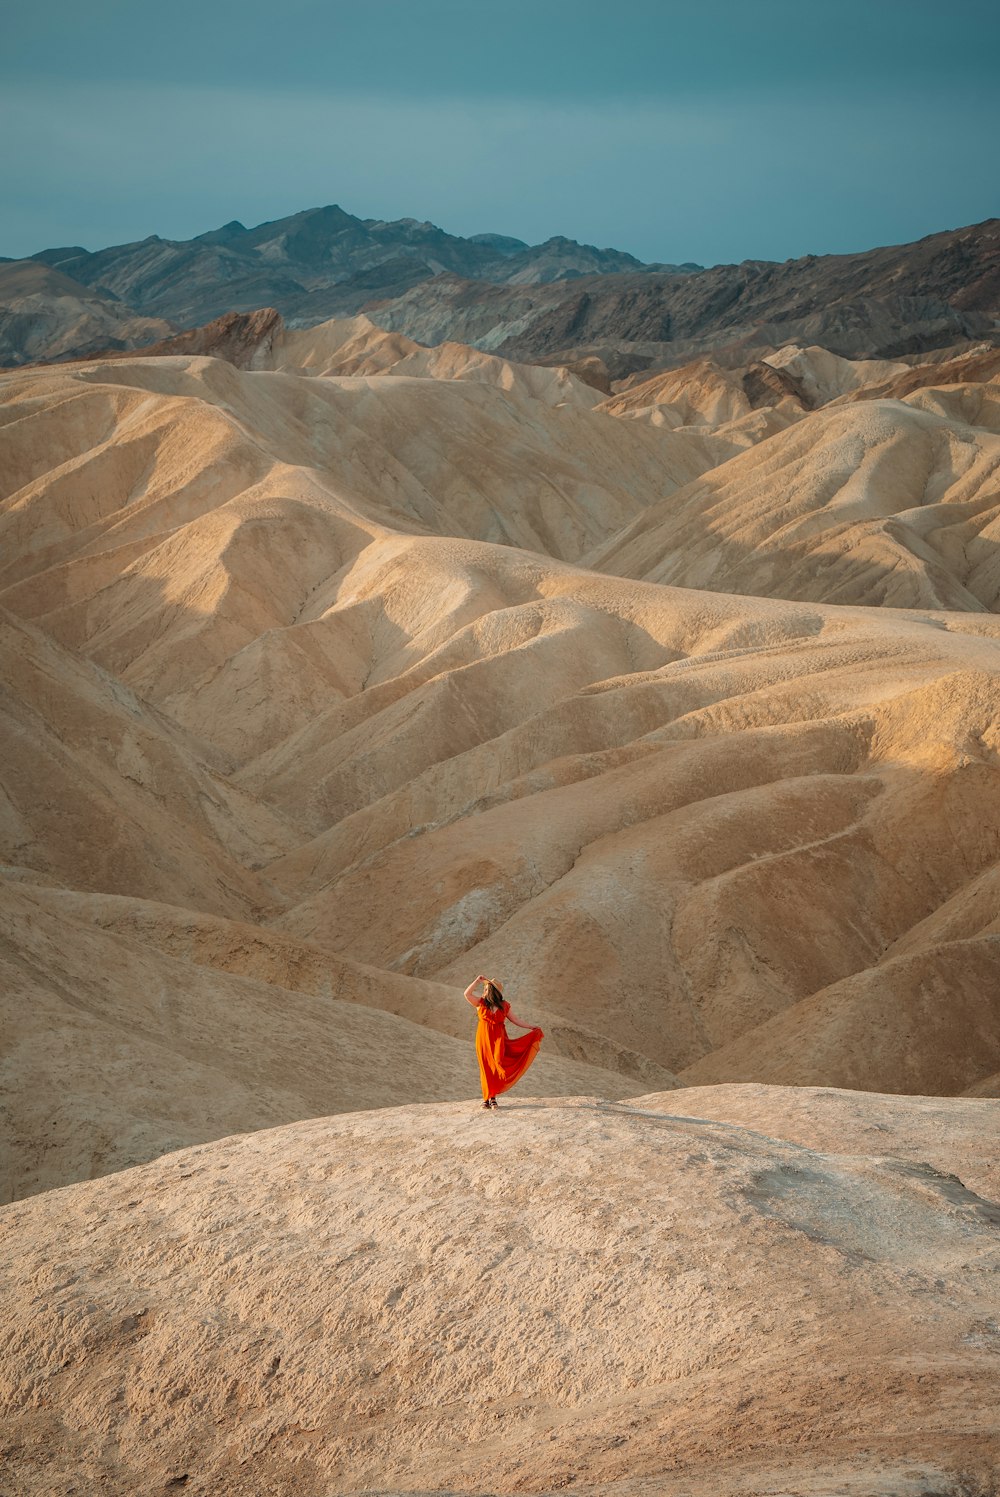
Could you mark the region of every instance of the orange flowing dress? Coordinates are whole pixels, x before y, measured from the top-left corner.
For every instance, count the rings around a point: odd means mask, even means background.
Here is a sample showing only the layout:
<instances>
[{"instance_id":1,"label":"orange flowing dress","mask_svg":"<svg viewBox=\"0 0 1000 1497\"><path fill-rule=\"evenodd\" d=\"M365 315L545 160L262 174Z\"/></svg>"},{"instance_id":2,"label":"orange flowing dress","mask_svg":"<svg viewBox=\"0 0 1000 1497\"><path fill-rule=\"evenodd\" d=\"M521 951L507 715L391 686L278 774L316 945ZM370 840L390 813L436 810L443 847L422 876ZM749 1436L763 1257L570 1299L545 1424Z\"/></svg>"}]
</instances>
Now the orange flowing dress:
<instances>
[{"instance_id":1,"label":"orange flowing dress","mask_svg":"<svg viewBox=\"0 0 1000 1497\"><path fill-rule=\"evenodd\" d=\"M505 1001L499 1010L491 1008L481 1000L476 1006L479 1017L476 1034L476 1050L479 1063L483 1096L484 1100L506 1091L516 1083L532 1063L544 1036L542 1029L536 1027L515 1038L508 1037L504 1021L510 1010L510 1004Z\"/></svg>"}]
</instances>

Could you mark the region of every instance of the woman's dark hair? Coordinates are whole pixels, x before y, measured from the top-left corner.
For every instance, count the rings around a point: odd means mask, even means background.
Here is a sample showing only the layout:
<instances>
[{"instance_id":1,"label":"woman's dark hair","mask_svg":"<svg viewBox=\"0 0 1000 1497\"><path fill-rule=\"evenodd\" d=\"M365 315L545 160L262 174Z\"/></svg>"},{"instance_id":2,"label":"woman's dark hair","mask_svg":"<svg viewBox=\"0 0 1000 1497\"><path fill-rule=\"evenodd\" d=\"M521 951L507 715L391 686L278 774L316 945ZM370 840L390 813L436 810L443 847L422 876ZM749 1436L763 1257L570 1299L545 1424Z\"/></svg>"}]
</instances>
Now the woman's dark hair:
<instances>
[{"instance_id":1,"label":"woman's dark hair","mask_svg":"<svg viewBox=\"0 0 1000 1497\"><path fill-rule=\"evenodd\" d=\"M498 1009L502 1008L504 1001L503 995L499 988L491 981L486 981L483 1000L489 1008Z\"/></svg>"}]
</instances>

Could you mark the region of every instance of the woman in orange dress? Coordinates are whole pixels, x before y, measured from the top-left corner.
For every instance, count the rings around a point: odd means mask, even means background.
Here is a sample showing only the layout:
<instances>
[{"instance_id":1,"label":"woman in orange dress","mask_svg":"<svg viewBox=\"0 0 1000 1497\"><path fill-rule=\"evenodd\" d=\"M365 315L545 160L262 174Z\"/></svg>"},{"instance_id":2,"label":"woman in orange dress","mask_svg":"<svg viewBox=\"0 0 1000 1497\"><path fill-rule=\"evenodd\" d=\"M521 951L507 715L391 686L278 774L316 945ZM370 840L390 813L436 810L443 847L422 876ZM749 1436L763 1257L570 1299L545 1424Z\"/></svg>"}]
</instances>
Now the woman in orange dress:
<instances>
[{"instance_id":1,"label":"woman in orange dress","mask_svg":"<svg viewBox=\"0 0 1000 1497\"><path fill-rule=\"evenodd\" d=\"M503 984L480 974L464 992L465 999L478 1010L479 1018L476 1035L476 1047L480 1070L484 1109L497 1108L497 1095L513 1086L530 1066L544 1036L541 1028L528 1025L512 1016L509 1004L503 999ZM529 1032L511 1039L507 1034L505 1021ZM485 985L483 993L477 996L474 990L481 984Z\"/></svg>"}]
</instances>

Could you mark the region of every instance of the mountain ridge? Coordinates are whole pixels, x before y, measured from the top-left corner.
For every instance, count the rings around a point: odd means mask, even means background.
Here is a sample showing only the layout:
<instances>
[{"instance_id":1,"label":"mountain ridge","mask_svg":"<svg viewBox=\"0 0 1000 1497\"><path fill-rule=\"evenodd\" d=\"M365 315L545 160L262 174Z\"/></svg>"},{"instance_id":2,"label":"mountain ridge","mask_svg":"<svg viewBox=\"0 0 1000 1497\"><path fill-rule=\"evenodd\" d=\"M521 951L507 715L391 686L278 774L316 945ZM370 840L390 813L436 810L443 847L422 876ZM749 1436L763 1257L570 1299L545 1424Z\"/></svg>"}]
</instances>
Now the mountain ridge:
<instances>
[{"instance_id":1,"label":"mountain ridge","mask_svg":"<svg viewBox=\"0 0 1000 1497\"><path fill-rule=\"evenodd\" d=\"M1000 219L932 233L914 242L853 253L713 266L645 264L623 251L598 248L556 235L536 246L490 231L462 238L425 221L358 219L334 203L247 228L238 219L184 241L156 236L91 252L76 246L46 249L12 265L44 264L79 284L81 301L100 293L137 317L159 317L180 332L228 314L274 307L291 327L301 327L364 311L388 331L401 332L421 343L464 342L524 363L601 360L611 378L679 364L705 351L746 363L750 351L770 351L786 343L819 344L845 357L897 357L995 336L1000 319ZM11 365L47 357L45 350L19 348L15 339L0 355ZM93 343L68 347L52 338L50 358L94 354Z\"/></svg>"},{"instance_id":2,"label":"mountain ridge","mask_svg":"<svg viewBox=\"0 0 1000 1497\"><path fill-rule=\"evenodd\" d=\"M90 252L77 247L41 250L29 258L62 270L84 284L110 290L140 310L153 306L175 322L205 321L229 311L253 310L250 302L263 275L271 273L278 308L293 318L300 302L316 291L326 292L330 311L357 311L366 296L394 294L441 273L519 283L544 282L595 271L643 270L643 263L626 252L582 244L558 235L534 247L492 232L467 238L449 233L428 221L361 219L332 204L247 227L237 220L182 241L156 235Z\"/></svg>"}]
</instances>

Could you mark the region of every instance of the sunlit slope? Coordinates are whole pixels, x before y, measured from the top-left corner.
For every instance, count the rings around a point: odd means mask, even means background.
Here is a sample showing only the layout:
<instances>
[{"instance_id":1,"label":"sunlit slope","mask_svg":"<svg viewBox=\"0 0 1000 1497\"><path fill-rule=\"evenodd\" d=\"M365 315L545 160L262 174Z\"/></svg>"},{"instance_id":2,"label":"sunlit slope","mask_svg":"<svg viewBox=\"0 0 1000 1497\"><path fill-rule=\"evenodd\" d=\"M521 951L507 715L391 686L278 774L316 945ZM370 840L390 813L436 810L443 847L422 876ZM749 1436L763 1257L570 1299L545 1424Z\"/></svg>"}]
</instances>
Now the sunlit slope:
<instances>
[{"instance_id":1,"label":"sunlit slope","mask_svg":"<svg viewBox=\"0 0 1000 1497\"><path fill-rule=\"evenodd\" d=\"M492 1116L455 1104L408 1106L299 1123L189 1149L144 1167L18 1203L0 1214L2 1289L10 1332L0 1356L7 1397L4 1457L26 1497L87 1485L125 1492L187 1488L221 1497L264 1497L265 1492L481 1492L554 1491L572 1474L574 1487L589 1494L737 1497L778 1489L850 1494L987 1491L1000 1456L996 1420L997 1114L986 1102L719 1088L618 1102L588 1098L517 1101Z\"/></svg>"},{"instance_id":2,"label":"sunlit slope","mask_svg":"<svg viewBox=\"0 0 1000 1497\"><path fill-rule=\"evenodd\" d=\"M361 961L458 983L466 969L504 971L528 987L544 1020L574 1017L674 1071L697 1061L841 978L877 967L893 945L997 863L998 624L977 616L955 616L987 634L948 632L944 618L834 610L633 587L599 578L548 574L531 558L440 542L437 596L493 564L507 583L501 609L493 576L487 626L466 626L434 654L329 711L242 769L236 782L315 835L265 869L292 906L274 917L281 928ZM907 1029L869 1061L864 1084L886 1089L961 1090L995 1067L976 1033L957 1027L958 1069ZM930 926L916 941L908 982L916 994L941 943ZM422 578L434 575L431 547L419 542ZM546 596L514 602L531 577ZM995 964L1000 953L987 942L982 959Z\"/></svg>"},{"instance_id":3,"label":"sunlit slope","mask_svg":"<svg viewBox=\"0 0 1000 1497\"><path fill-rule=\"evenodd\" d=\"M307 378L281 372L247 373L217 359L180 357L84 364L66 370L8 375L3 380L4 538L19 549L19 564L11 579L171 532L238 497L324 501L334 515L364 523L522 544L571 559L675 484L701 470L683 439L651 431L628 431L591 408L591 392L570 377L493 361L496 380L431 376ZM483 362L485 357L466 349L461 356Z\"/></svg>"},{"instance_id":4,"label":"sunlit slope","mask_svg":"<svg viewBox=\"0 0 1000 1497\"><path fill-rule=\"evenodd\" d=\"M815 412L665 498L631 522L619 536L586 557L593 567L662 583L834 603L996 611L1000 591L1000 387L995 383L919 390L901 400L839 402Z\"/></svg>"},{"instance_id":5,"label":"sunlit slope","mask_svg":"<svg viewBox=\"0 0 1000 1497\"><path fill-rule=\"evenodd\" d=\"M517 399L530 398L551 407L564 406L590 410L601 402L602 393L581 381L564 368L515 363L462 343L447 341L429 348L398 333L385 332L363 314L352 318L333 319L313 327L301 329L280 328L255 353L249 367L328 377L359 376L387 376L480 382L501 389Z\"/></svg>"},{"instance_id":6,"label":"sunlit slope","mask_svg":"<svg viewBox=\"0 0 1000 1497\"><path fill-rule=\"evenodd\" d=\"M132 1098L89 1060L68 1071L67 1094L115 1096L93 1142L94 1168L115 1168L115 1116L164 1118L142 1134L147 1151L317 1112L392 1104L401 1083L384 1055L411 1054L421 1101L476 1096L464 987L478 970L506 978L524 1015L548 1032L533 1088L621 1095L685 1080L767 1079L929 1093L988 1089L997 1073L998 943L990 903L1000 857L1000 620L985 610L989 525L962 546L963 606L931 609L941 572L911 556L919 609L866 608L720 593L724 566L699 591L599 573L573 562L585 544L635 525L631 546L652 544L671 502L697 509L689 482L715 434L616 418L583 399L554 400L568 376L493 362L487 372L452 349L434 372L387 377L240 370L210 357L123 360L8 376L2 384L4 677L9 697L2 855L52 937L23 967L34 915L9 934L10 967L48 999L13 1011L44 1074L44 1033L77 1003L99 1006L92 1056L111 1051L142 1081ZM698 481L753 517L747 562L780 579L783 531L823 540L826 511L889 510L903 478L922 499L907 525L936 513L989 515L996 444L991 385L919 390L902 400L834 404L796 417ZM277 1055L272 1101L229 1065L227 1017L252 1001L260 1053ZM206 1091L170 1074L171 1052L219 1067L232 1100L191 1112L186 1098ZM43 1118L27 1107L17 1147L41 1170ZM299 1086L294 1058L306 1047L327 1079ZM686 553L702 569L710 537L701 510ZM163 994L164 1009L131 1024L136 995ZM79 1157L54 1151L52 1181L86 1168ZM825 370L829 387L855 388L842 370Z\"/></svg>"},{"instance_id":7,"label":"sunlit slope","mask_svg":"<svg viewBox=\"0 0 1000 1497\"><path fill-rule=\"evenodd\" d=\"M247 915L264 909L271 897L252 868L294 843L289 829L271 811L233 786L225 777L226 761L98 668L63 649L38 630L0 611L0 753L3 793L0 802L1 862L26 867L55 881L82 888L162 899L216 913Z\"/></svg>"},{"instance_id":8,"label":"sunlit slope","mask_svg":"<svg viewBox=\"0 0 1000 1497\"><path fill-rule=\"evenodd\" d=\"M183 700L222 673L215 690L256 697L258 719L249 743L219 707L211 733L244 754L293 715L304 721L332 694L353 694L366 679L369 620L359 614L349 624L350 639L332 639L320 620L322 599L336 591L336 577L373 540L400 533L465 536L521 545L558 557L573 557L716 460L701 440L653 432L632 432L582 403L548 401L557 373L504 366L511 387L453 378L325 379L240 371L219 360L169 358L76 366L72 371L9 376L2 386L0 442L4 480L0 601L203 732Z\"/></svg>"},{"instance_id":9,"label":"sunlit slope","mask_svg":"<svg viewBox=\"0 0 1000 1497\"><path fill-rule=\"evenodd\" d=\"M154 901L99 895L0 879L0 981L3 991L0 1128L6 1141L0 1168L0 1202L141 1163L174 1148L306 1117L420 1101L476 1098L479 1077L472 1043L476 1017L453 988L360 966L293 939ZM644 1086L674 1086L672 1074L576 1025L558 1026L519 1089L520 1095L598 1094L616 1098Z\"/></svg>"}]
</instances>

